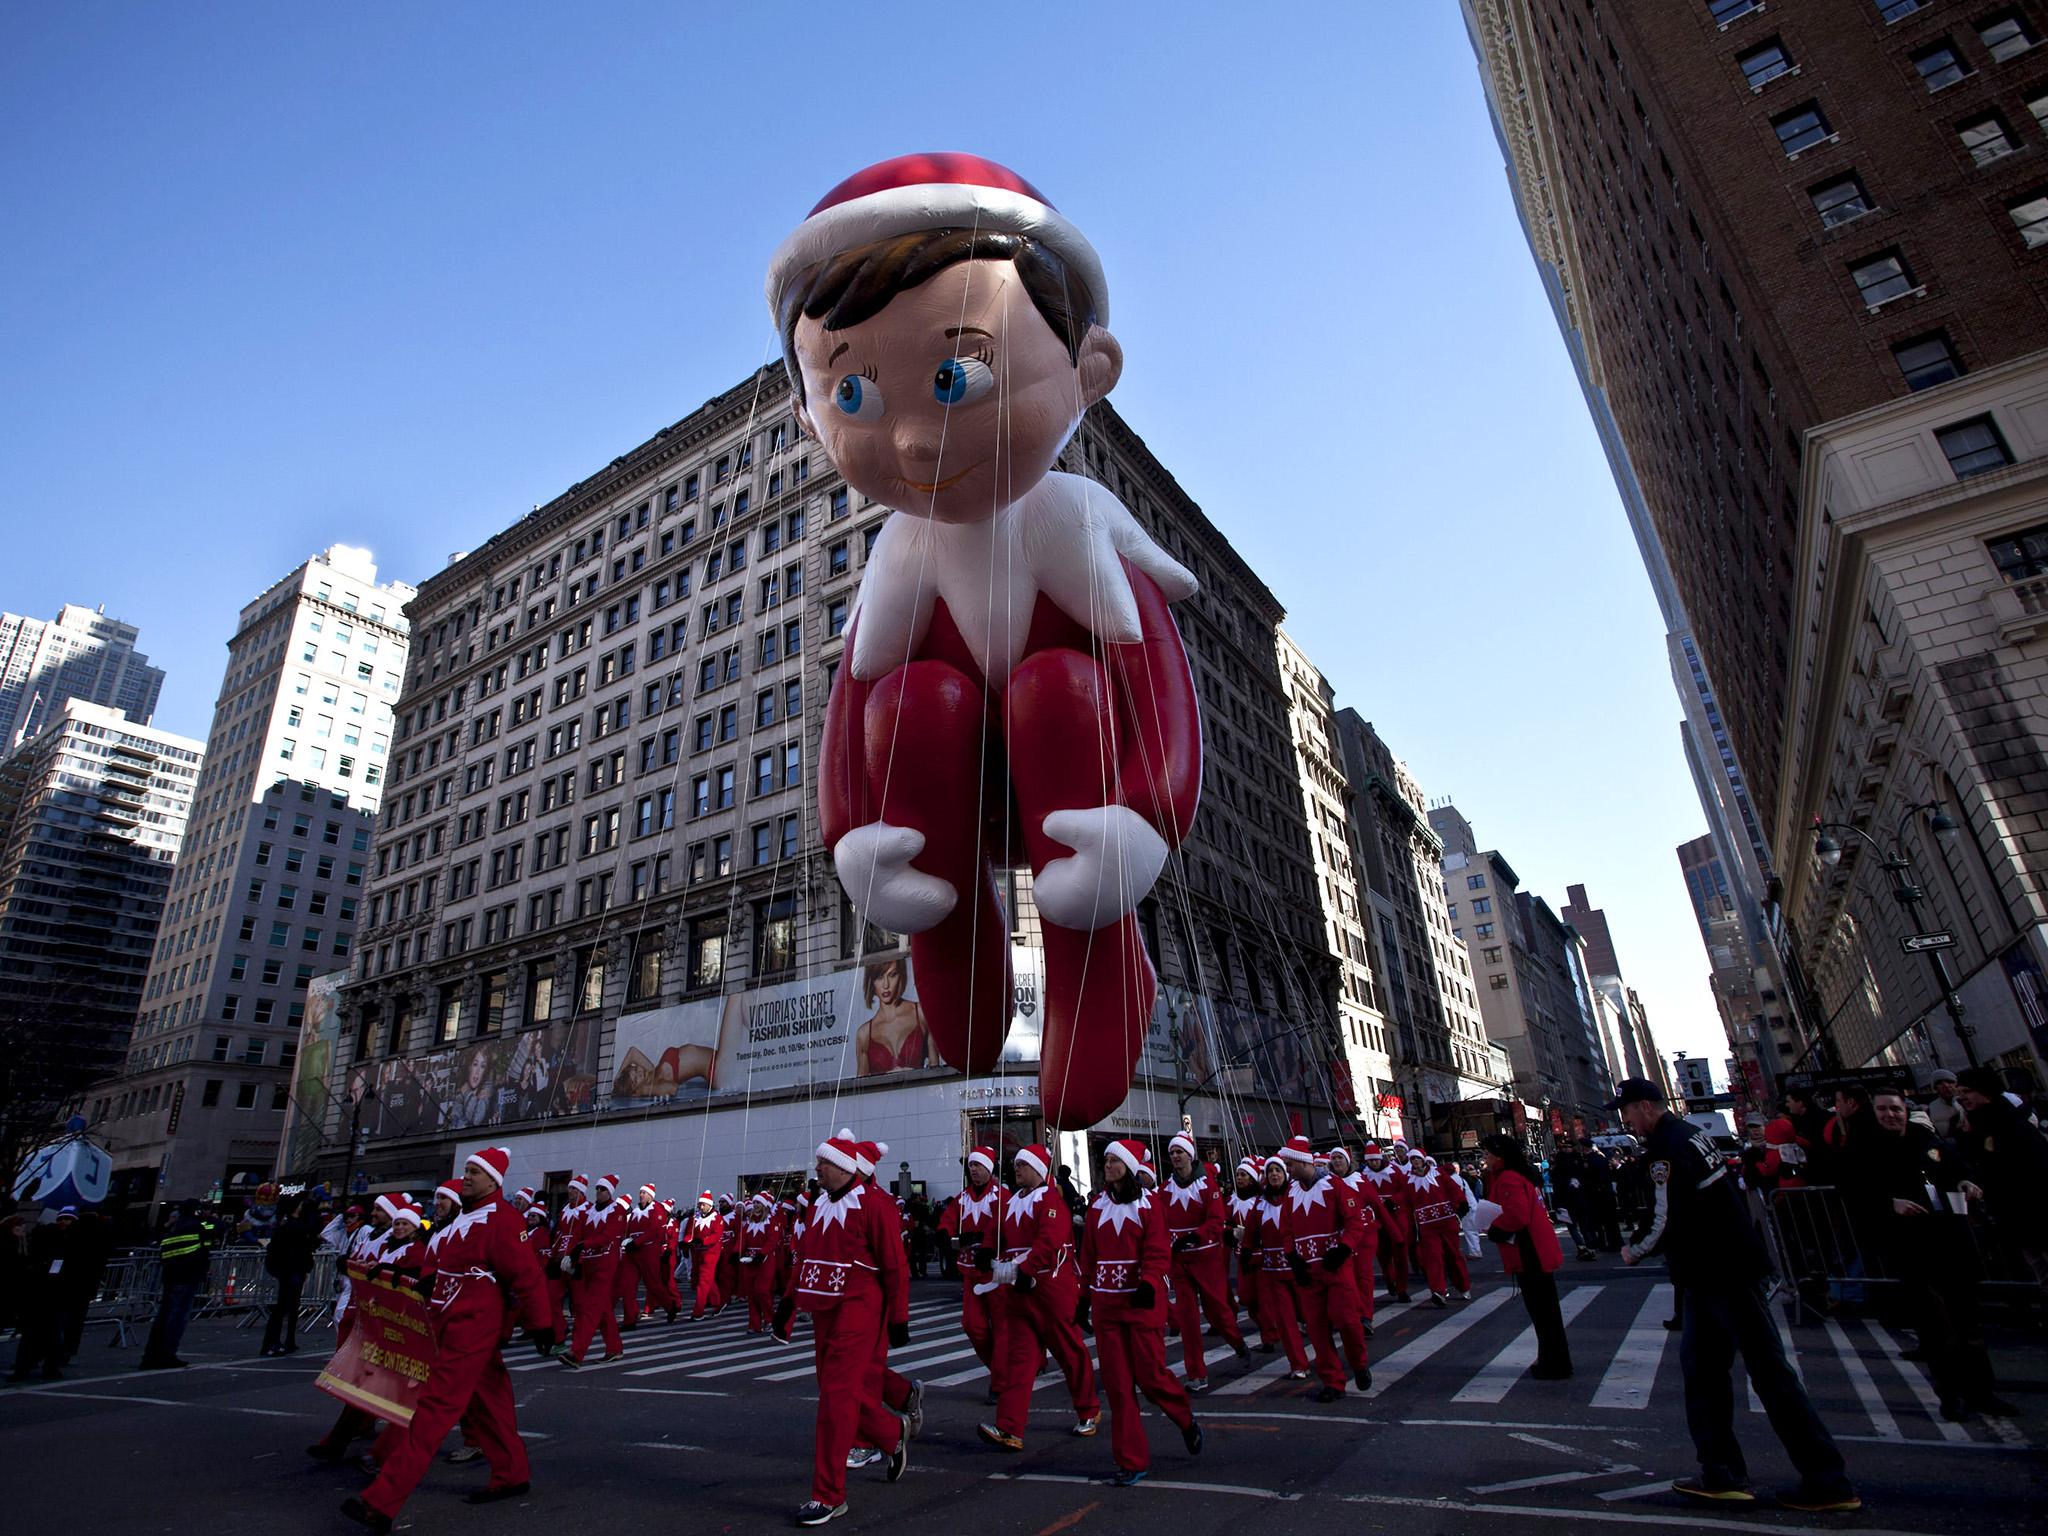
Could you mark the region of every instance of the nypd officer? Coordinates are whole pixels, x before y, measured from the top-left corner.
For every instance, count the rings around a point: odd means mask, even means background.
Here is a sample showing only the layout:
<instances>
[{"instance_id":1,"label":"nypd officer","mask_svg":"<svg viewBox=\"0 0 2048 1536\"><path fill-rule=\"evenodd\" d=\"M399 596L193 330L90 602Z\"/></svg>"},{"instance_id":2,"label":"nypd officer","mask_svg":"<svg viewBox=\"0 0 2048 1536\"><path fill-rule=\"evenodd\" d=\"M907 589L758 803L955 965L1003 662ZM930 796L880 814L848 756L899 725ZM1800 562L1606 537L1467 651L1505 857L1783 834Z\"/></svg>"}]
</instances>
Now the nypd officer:
<instances>
[{"instance_id":1,"label":"nypd officer","mask_svg":"<svg viewBox=\"0 0 2048 1536\"><path fill-rule=\"evenodd\" d=\"M1838 1450L1785 1358L1762 1288L1771 1266L1728 1167L1707 1136L1670 1111L1663 1089L1646 1079L1629 1078L1610 1104L1628 1130L1642 1140L1653 1193L1650 1225L1638 1241L1623 1246L1622 1259L1632 1266L1653 1253L1663 1253L1683 1303L1681 1359L1688 1427L1701 1465L1700 1476L1675 1480L1673 1490L1701 1501L1753 1503L1742 1452L1735 1438L1732 1364L1738 1352L1769 1419L1800 1475L1799 1485L1778 1495L1781 1506L1807 1512L1845 1512L1861 1508Z\"/></svg>"}]
</instances>

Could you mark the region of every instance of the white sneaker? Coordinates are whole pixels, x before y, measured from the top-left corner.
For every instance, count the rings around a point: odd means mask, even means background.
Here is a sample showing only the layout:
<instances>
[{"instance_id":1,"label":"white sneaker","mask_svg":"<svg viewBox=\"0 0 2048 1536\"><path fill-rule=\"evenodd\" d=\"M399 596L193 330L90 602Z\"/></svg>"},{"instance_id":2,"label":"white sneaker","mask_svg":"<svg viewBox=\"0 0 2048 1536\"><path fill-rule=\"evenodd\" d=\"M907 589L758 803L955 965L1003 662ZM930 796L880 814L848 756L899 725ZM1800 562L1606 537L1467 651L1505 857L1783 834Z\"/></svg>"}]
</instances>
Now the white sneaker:
<instances>
[{"instance_id":1,"label":"white sneaker","mask_svg":"<svg viewBox=\"0 0 2048 1536\"><path fill-rule=\"evenodd\" d=\"M874 1448L856 1446L849 1450L846 1461L846 1469L851 1470L859 1470L878 1463L883 1459L883 1453Z\"/></svg>"}]
</instances>

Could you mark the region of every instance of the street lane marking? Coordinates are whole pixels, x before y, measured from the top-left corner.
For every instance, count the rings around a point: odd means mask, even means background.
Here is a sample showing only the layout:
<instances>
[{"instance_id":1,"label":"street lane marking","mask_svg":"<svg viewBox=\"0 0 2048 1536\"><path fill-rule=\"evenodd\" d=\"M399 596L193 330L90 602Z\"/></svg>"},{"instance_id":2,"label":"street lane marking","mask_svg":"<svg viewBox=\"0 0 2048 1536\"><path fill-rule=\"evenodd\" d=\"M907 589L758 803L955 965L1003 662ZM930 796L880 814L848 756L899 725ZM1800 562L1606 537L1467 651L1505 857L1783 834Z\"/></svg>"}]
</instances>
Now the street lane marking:
<instances>
[{"instance_id":1,"label":"street lane marking","mask_svg":"<svg viewBox=\"0 0 2048 1536\"><path fill-rule=\"evenodd\" d=\"M1184 1491L1205 1494L1227 1494L1281 1502L1299 1502L1303 1494L1241 1485L1149 1478L1135 1487L1142 1489ZM1050 1483L1087 1486L1098 1485L1107 1479L1067 1474L1029 1473L996 1473L988 1474L990 1480Z\"/></svg>"},{"instance_id":2,"label":"street lane marking","mask_svg":"<svg viewBox=\"0 0 2048 1536\"><path fill-rule=\"evenodd\" d=\"M892 1354L889 1366L900 1371L947 1363L974 1355L972 1345L935 1356L913 1360L900 1359ZM757 1378L763 1382L781 1382L811 1375L815 1369L815 1363L808 1363L798 1367L767 1374Z\"/></svg>"},{"instance_id":3,"label":"street lane marking","mask_svg":"<svg viewBox=\"0 0 2048 1536\"><path fill-rule=\"evenodd\" d=\"M1662 1326L1672 1301L1672 1288L1667 1282L1653 1286L1613 1357L1590 1404L1595 1409L1645 1410L1671 1333Z\"/></svg>"},{"instance_id":4,"label":"street lane marking","mask_svg":"<svg viewBox=\"0 0 2048 1536\"><path fill-rule=\"evenodd\" d=\"M696 1397L725 1397L732 1394L722 1390L704 1389L700 1390L650 1387L636 1387L629 1386L617 1388L621 1392L645 1395L676 1395Z\"/></svg>"},{"instance_id":5,"label":"street lane marking","mask_svg":"<svg viewBox=\"0 0 2048 1536\"><path fill-rule=\"evenodd\" d=\"M1949 1421L1942 1416L1938 1397L1925 1374L1917 1363L1904 1358L1901 1347L1895 1337L1873 1320L1865 1319L1864 1326L1882 1355L1889 1359L1930 1418L1936 1425L1943 1439L1950 1442L1968 1442L1972 1438L1961 1424Z\"/></svg>"},{"instance_id":6,"label":"street lane marking","mask_svg":"<svg viewBox=\"0 0 2048 1536\"><path fill-rule=\"evenodd\" d=\"M1216 1389L1211 1395L1219 1397L1250 1395L1272 1380L1288 1371L1290 1366L1287 1356L1280 1352L1271 1359Z\"/></svg>"},{"instance_id":7,"label":"street lane marking","mask_svg":"<svg viewBox=\"0 0 2048 1536\"><path fill-rule=\"evenodd\" d=\"M1865 1365L1837 1320L1828 1317L1824 1325L1878 1437L1886 1441L1898 1441L1904 1438Z\"/></svg>"},{"instance_id":8,"label":"street lane marking","mask_svg":"<svg viewBox=\"0 0 2048 1536\"><path fill-rule=\"evenodd\" d=\"M1666 1479L1621 1489L1604 1491L1594 1495L1600 1500L1610 1502L1630 1500L1670 1491L1670 1480Z\"/></svg>"},{"instance_id":9,"label":"street lane marking","mask_svg":"<svg viewBox=\"0 0 2048 1536\"><path fill-rule=\"evenodd\" d=\"M1203 1358L1205 1367L1232 1356L1236 1353L1228 1344L1205 1351ZM1169 1365L1169 1373L1185 1377L1186 1371L1186 1364L1184 1354Z\"/></svg>"},{"instance_id":10,"label":"street lane marking","mask_svg":"<svg viewBox=\"0 0 2048 1536\"><path fill-rule=\"evenodd\" d=\"M1498 1403L1534 1364L1537 1354L1536 1332L1533 1324L1523 1330L1451 1398L1452 1402L1475 1402ZM1582 1285L1569 1290L1561 1299L1560 1310L1564 1323L1569 1325L1604 1288L1598 1285Z\"/></svg>"},{"instance_id":11,"label":"street lane marking","mask_svg":"<svg viewBox=\"0 0 2048 1536\"><path fill-rule=\"evenodd\" d=\"M1512 1293L1504 1287L1464 1306L1459 1312L1447 1317L1376 1364L1373 1369L1374 1385L1367 1395L1368 1399L1377 1399L1409 1373L1456 1339L1460 1335L1504 1304Z\"/></svg>"},{"instance_id":12,"label":"street lane marking","mask_svg":"<svg viewBox=\"0 0 2048 1536\"><path fill-rule=\"evenodd\" d=\"M628 1442L630 1448L653 1449L698 1452L704 1452L707 1448L699 1445L662 1441Z\"/></svg>"},{"instance_id":13,"label":"street lane marking","mask_svg":"<svg viewBox=\"0 0 2048 1536\"><path fill-rule=\"evenodd\" d=\"M1467 1490L1472 1493L1484 1495L1571 1483L1593 1479L1604 1474L1597 1469L1571 1471L1528 1477L1487 1485L1472 1485Z\"/></svg>"},{"instance_id":14,"label":"street lane marking","mask_svg":"<svg viewBox=\"0 0 2048 1536\"><path fill-rule=\"evenodd\" d=\"M1653 1514L1583 1508L1563 1508L1378 1494L1343 1494L1333 1496L1341 1502L1373 1506L1614 1524L1655 1526L1668 1530L1681 1523L1668 1512ZM1715 1517L1705 1525L1713 1531L1767 1532L1767 1536L1783 1536L1794 1527L1785 1523ZM1934 1536L1930 1533L1856 1526L1857 1536Z\"/></svg>"},{"instance_id":15,"label":"street lane marking","mask_svg":"<svg viewBox=\"0 0 2048 1536\"><path fill-rule=\"evenodd\" d=\"M1036 1536L1054 1536L1078 1524L1088 1515L1101 1508L1101 1501L1097 1500L1089 1503L1056 1519L1041 1530Z\"/></svg>"},{"instance_id":16,"label":"street lane marking","mask_svg":"<svg viewBox=\"0 0 2048 1536\"><path fill-rule=\"evenodd\" d=\"M1563 1455L1605 1462L1606 1458L1597 1454L1559 1442L1548 1440L1532 1433L1518 1432L1510 1434L1509 1438Z\"/></svg>"}]
</instances>

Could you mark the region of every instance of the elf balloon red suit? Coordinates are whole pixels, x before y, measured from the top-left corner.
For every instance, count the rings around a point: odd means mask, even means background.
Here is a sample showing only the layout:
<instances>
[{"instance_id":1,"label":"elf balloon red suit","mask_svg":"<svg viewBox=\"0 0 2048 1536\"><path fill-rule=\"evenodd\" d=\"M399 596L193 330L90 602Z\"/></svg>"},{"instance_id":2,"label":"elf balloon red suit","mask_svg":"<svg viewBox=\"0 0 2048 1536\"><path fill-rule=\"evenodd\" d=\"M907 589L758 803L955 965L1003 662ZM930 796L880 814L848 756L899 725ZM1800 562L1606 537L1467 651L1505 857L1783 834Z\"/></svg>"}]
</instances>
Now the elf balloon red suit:
<instances>
[{"instance_id":1,"label":"elf balloon red suit","mask_svg":"<svg viewBox=\"0 0 2048 1536\"><path fill-rule=\"evenodd\" d=\"M1167 1181L1155 1192L1154 1203L1161 1206L1169 1240L1173 1313L1180 1333L1188 1391L1207 1391L1208 1377L1203 1320L1204 1316L1242 1360L1249 1354L1227 1294L1227 1261L1223 1241L1226 1213L1222 1195L1214 1179L1202 1164L1192 1136L1177 1132L1169 1144L1170 1171Z\"/></svg>"},{"instance_id":2,"label":"elf balloon red suit","mask_svg":"<svg viewBox=\"0 0 2048 1536\"><path fill-rule=\"evenodd\" d=\"M1294 1176L1283 1205L1282 1231L1290 1271L1321 1386L1315 1396L1324 1402L1344 1395L1346 1371L1338 1357L1336 1333L1359 1389L1369 1389L1370 1381L1361 1310L1352 1277L1353 1248L1362 1225L1354 1195L1317 1163L1306 1137L1293 1137L1280 1152Z\"/></svg>"},{"instance_id":3,"label":"elf balloon red suit","mask_svg":"<svg viewBox=\"0 0 2048 1536\"><path fill-rule=\"evenodd\" d=\"M607 1361L621 1357L623 1351L614 1299L621 1248L628 1227L624 1203L615 1198L619 1176L608 1174L590 1182L592 1202L577 1209L578 1222L571 1232L574 1268L569 1286L574 1317L573 1335L564 1359L571 1366L582 1365L594 1330L601 1326Z\"/></svg>"},{"instance_id":4,"label":"elf balloon red suit","mask_svg":"<svg viewBox=\"0 0 2048 1536\"><path fill-rule=\"evenodd\" d=\"M1470 1279L1461 1244L1459 1218L1467 1207L1460 1184L1419 1149L1411 1154L1404 1198L1421 1264L1436 1305L1446 1306L1451 1287L1469 1295Z\"/></svg>"},{"instance_id":5,"label":"elf balloon red suit","mask_svg":"<svg viewBox=\"0 0 2048 1536\"><path fill-rule=\"evenodd\" d=\"M1142 1478L1150 1464L1149 1444L1137 1399L1140 1391L1181 1431L1189 1453L1199 1453L1203 1440L1186 1387L1171 1374L1165 1361L1165 1285L1170 1249L1165 1216L1156 1191L1146 1189L1152 1174L1149 1155L1141 1142L1121 1140L1111 1143L1104 1154L1104 1188L1090 1204L1084 1224L1079 1268L1084 1289L1084 1312L1091 1314L1104 1394L1109 1406L1112 1454L1119 1472L1113 1481L1126 1487Z\"/></svg>"},{"instance_id":6,"label":"elf balloon red suit","mask_svg":"<svg viewBox=\"0 0 2048 1536\"><path fill-rule=\"evenodd\" d=\"M984 1146L974 1148L968 1155L969 1179L941 1216L940 1227L952 1236L956 1246L956 1266L961 1280L962 1328L977 1356L992 1373L990 1392L995 1392L993 1377L996 1366L994 1321L989 1295L977 1292L977 1286L988 1282L1000 1251L1004 1188L995 1177L995 1149ZM973 1180L977 1173L985 1177L978 1189Z\"/></svg>"},{"instance_id":7,"label":"elf balloon red suit","mask_svg":"<svg viewBox=\"0 0 2048 1536\"><path fill-rule=\"evenodd\" d=\"M889 1480L900 1478L907 1455L907 1427L881 1404L874 1340L894 1329L907 1338L908 1279L892 1206L858 1176L854 1141L835 1136L816 1148L822 1187L797 1238L790 1290L776 1309L773 1326L778 1337L788 1340L795 1310L811 1316L818 1399L815 1427L812 1499L796 1514L800 1525L821 1524L844 1510L846 1458L857 1438L890 1456Z\"/></svg>"},{"instance_id":8,"label":"elf balloon red suit","mask_svg":"<svg viewBox=\"0 0 2048 1536\"><path fill-rule=\"evenodd\" d=\"M820 823L842 884L862 915L909 938L920 1004L941 1057L971 1074L994 1068L1010 1021L1009 931L996 892L994 859L1020 849L1032 868L1046 964L1039 1096L1050 1123L1069 1130L1096 1124L1125 1099L1151 1013L1156 983L1133 913L1194 818L1202 774L1197 696L1168 602L1192 596L1197 584L1103 485L1051 469L1086 409L1112 389L1122 368L1099 261L1083 234L1016 173L973 155L905 155L863 170L830 191L774 254L766 284L802 424L853 488L893 509L870 553L826 713L819 780Z\"/></svg>"},{"instance_id":9,"label":"elf balloon red suit","mask_svg":"<svg viewBox=\"0 0 2048 1536\"><path fill-rule=\"evenodd\" d=\"M528 1490L529 1465L518 1433L511 1384L500 1351L510 1323L529 1329L543 1354L552 1343L544 1287L534 1252L523 1240L524 1222L500 1196L509 1162L505 1149L489 1148L469 1156L464 1169L465 1210L441 1234L432 1256L433 1282L430 1304L437 1352L404 1437L361 1497L344 1503L344 1512L377 1530L386 1531L454 1425L465 1416L491 1467L490 1485L469 1497L476 1503L517 1496Z\"/></svg>"},{"instance_id":10,"label":"elf balloon red suit","mask_svg":"<svg viewBox=\"0 0 2048 1536\"><path fill-rule=\"evenodd\" d=\"M996 1422L978 1426L982 1440L1006 1450L1021 1450L1033 1383L1044 1355L1050 1354L1063 1372L1076 1416L1073 1434L1092 1437L1100 1421L1100 1406L1092 1365L1074 1316L1081 1288L1073 1258L1071 1217L1057 1187L1048 1181L1053 1159L1044 1144L1022 1147L1013 1158L1019 1185L1003 1201L1003 1253L993 1267L999 1395Z\"/></svg>"}]
</instances>

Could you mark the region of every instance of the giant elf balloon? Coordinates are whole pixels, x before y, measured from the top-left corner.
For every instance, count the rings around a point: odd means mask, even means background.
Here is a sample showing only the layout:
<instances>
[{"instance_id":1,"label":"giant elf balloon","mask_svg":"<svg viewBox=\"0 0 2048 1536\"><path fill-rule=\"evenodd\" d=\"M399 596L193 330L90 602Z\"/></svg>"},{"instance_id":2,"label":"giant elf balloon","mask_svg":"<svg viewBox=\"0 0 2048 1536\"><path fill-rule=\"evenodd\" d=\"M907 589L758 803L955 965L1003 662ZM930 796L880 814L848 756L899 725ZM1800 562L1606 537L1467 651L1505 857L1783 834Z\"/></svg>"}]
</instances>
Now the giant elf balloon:
<instances>
[{"instance_id":1,"label":"giant elf balloon","mask_svg":"<svg viewBox=\"0 0 2048 1536\"><path fill-rule=\"evenodd\" d=\"M1169 603L1193 595L1197 583L1102 485L1052 468L1087 408L1109 393L1123 368L1098 255L1077 227L1012 170L973 155L904 155L864 169L831 190L775 252L766 283L801 421L851 486L891 509L867 562L829 702L820 761L819 812L842 886L863 916L909 938L920 1002L943 1059L970 1074L994 1068L1010 1021L1009 932L995 882L998 869L1028 864L1044 932L1045 1001L1040 1074L1042 1110L1057 1128L1083 1129L1112 1113L1129 1091L1157 988L1134 914L1197 811L1202 765L1197 695Z\"/></svg>"}]
</instances>

